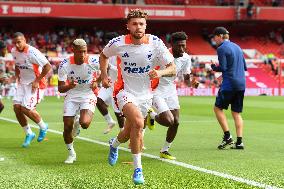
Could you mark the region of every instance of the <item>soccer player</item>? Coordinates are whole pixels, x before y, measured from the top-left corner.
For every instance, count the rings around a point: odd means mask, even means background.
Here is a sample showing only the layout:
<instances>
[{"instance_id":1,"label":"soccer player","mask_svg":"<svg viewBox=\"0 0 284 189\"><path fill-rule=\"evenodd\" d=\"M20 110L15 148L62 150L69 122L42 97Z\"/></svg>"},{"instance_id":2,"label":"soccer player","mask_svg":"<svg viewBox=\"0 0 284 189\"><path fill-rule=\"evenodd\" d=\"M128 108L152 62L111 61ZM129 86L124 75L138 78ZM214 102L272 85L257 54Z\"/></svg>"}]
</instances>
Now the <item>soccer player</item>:
<instances>
[{"instance_id":1,"label":"soccer player","mask_svg":"<svg viewBox=\"0 0 284 189\"><path fill-rule=\"evenodd\" d=\"M63 137L69 154L65 162L67 164L72 164L76 159L76 153L73 146L73 136L72 131L74 130L73 125L75 126L75 124L80 125L84 129L88 128L92 120L97 100L93 90L96 86L96 81L99 69L99 62L98 58L90 57L87 53L87 46L86 42L82 39L75 39L72 44L72 48L75 55L65 59L60 63L58 71L59 78L58 87L60 93L66 93L64 101L64 113L63 117L64 127ZM74 118L79 110L80 117L78 123L74 123Z\"/></svg>"},{"instance_id":2,"label":"soccer player","mask_svg":"<svg viewBox=\"0 0 284 189\"><path fill-rule=\"evenodd\" d=\"M0 62L0 86L1 88L1 84L5 82L6 81L5 74L6 68L5 61L1 58L4 58L6 56L7 52L7 48L4 42L4 41L1 40L0 43L0 59L1 57ZM2 103L1 98L2 97L0 93L0 113L2 112L4 108L4 104ZM4 157L0 157L0 161L4 161Z\"/></svg>"},{"instance_id":3,"label":"soccer player","mask_svg":"<svg viewBox=\"0 0 284 189\"><path fill-rule=\"evenodd\" d=\"M0 43L0 59L1 57L0 62L0 88L1 86L1 85L5 83L7 79L6 76L6 65L4 59L5 55L6 57L7 52L7 48L4 42L4 41L1 40ZM4 109L4 105L2 101L1 100L2 97L0 93L0 114L3 110Z\"/></svg>"},{"instance_id":4,"label":"soccer player","mask_svg":"<svg viewBox=\"0 0 284 189\"><path fill-rule=\"evenodd\" d=\"M144 180L141 161L141 152L143 144L142 130L144 126L144 119L147 115L148 110L152 104L152 92L150 86L150 79L168 75L168 76L176 74L172 56L162 41L156 36L145 34L147 13L139 9L131 9L127 16L127 29L129 30L129 34L120 36L111 40L103 50L100 56L100 66L102 83L104 87L110 87L111 85L109 81L107 72L108 62L108 57L117 56L122 60L118 65L118 78L114 87L114 94L116 99L116 103L126 119L123 130L114 138L109 141L110 145L110 150L108 160L110 165L115 165L118 158L118 146L122 143L126 143L130 138L131 146L131 151L134 163L134 169L133 180L134 184L143 184ZM162 66L167 68L160 70L152 69L156 66Z\"/></svg>"},{"instance_id":5,"label":"soccer player","mask_svg":"<svg viewBox=\"0 0 284 189\"><path fill-rule=\"evenodd\" d=\"M37 139L38 143L39 142L43 141L45 137L47 132L48 126L42 119L40 115L36 110L36 106L41 100L43 96L46 85L45 77L51 69L51 65L42 53L37 49L27 44L24 35L20 32L16 32L14 35L13 41L15 45L11 52L15 61L15 65L16 77L18 81L18 85L16 91L16 93L13 99L14 107L14 111L16 115L18 121L22 127L26 135L24 142L22 145L24 147L28 147L36 135L31 129L27 121L27 117L34 121L40 128L39 135Z\"/></svg>"},{"instance_id":6,"label":"soccer player","mask_svg":"<svg viewBox=\"0 0 284 189\"><path fill-rule=\"evenodd\" d=\"M228 107L231 103L231 112L235 123L237 138L237 142L231 148L236 149L244 149L244 145L242 141L243 129L243 120L240 113L242 112L243 108L243 104L244 94L246 86L245 76L245 72L247 69L242 49L236 44L230 41L229 40L229 33L227 29L223 27L216 27L213 33L215 42L218 46L217 50L219 65L211 64L212 69L217 72L222 72L222 76L223 80L220 88L217 95L215 103L214 110L216 117L224 133L223 139L221 143L218 147L220 149L224 149L228 145L234 144L234 142L230 133L227 120L223 109L228 109Z\"/></svg>"},{"instance_id":7,"label":"soccer player","mask_svg":"<svg viewBox=\"0 0 284 189\"><path fill-rule=\"evenodd\" d=\"M109 58L109 62L108 75L110 79L111 87L107 88L103 87L100 88L97 98L97 107L100 112L104 117L107 123L108 123L108 127L104 130L104 134L106 134L110 132L115 125L116 123L112 118L109 112L108 111L108 105L112 105L114 111L119 125L120 130L121 129L123 128L125 119L122 114L116 106L113 97L113 90L114 84L117 78L117 64L120 60L118 56L114 56ZM105 39L107 43L112 39L119 36L116 32L110 32L105 34Z\"/></svg>"},{"instance_id":8,"label":"soccer player","mask_svg":"<svg viewBox=\"0 0 284 189\"><path fill-rule=\"evenodd\" d=\"M168 127L166 139L164 145L160 151L160 157L172 160L177 159L168 152L172 143L176 136L179 124L179 111L180 107L175 83L174 82L177 76L175 75L170 77L163 77L156 81L155 81L157 86L154 90L153 107L156 112L149 112L149 116L157 121L161 125ZM191 70L191 60L190 56L186 52L186 44L188 37L184 32L176 32L171 35L171 44L172 48L170 50L174 57L174 62L176 66L176 70L177 74L182 76L187 84L192 86L197 87L198 83L194 78L190 82L191 76L190 77ZM148 126L151 130L152 128Z\"/></svg>"}]
</instances>

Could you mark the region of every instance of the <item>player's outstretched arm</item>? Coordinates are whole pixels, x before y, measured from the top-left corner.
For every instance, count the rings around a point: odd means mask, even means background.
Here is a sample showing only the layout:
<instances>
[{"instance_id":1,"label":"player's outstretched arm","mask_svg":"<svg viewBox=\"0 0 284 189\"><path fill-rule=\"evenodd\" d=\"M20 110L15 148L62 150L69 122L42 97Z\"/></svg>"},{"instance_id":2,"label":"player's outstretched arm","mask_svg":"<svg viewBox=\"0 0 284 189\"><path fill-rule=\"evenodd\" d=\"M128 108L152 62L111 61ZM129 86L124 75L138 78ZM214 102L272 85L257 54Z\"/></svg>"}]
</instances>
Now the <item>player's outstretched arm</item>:
<instances>
[{"instance_id":1,"label":"player's outstretched arm","mask_svg":"<svg viewBox=\"0 0 284 189\"><path fill-rule=\"evenodd\" d=\"M67 85L65 81L58 81L58 90L60 93L64 93L70 90L70 89L74 89L72 88L76 87L76 84L73 80L68 84Z\"/></svg>"},{"instance_id":2,"label":"player's outstretched arm","mask_svg":"<svg viewBox=\"0 0 284 189\"><path fill-rule=\"evenodd\" d=\"M176 68L175 64L171 62L172 63L167 64L165 69L159 70L154 69L149 72L149 75L151 79L155 78L166 77L171 77L176 75Z\"/></svg>"}]
</instances>

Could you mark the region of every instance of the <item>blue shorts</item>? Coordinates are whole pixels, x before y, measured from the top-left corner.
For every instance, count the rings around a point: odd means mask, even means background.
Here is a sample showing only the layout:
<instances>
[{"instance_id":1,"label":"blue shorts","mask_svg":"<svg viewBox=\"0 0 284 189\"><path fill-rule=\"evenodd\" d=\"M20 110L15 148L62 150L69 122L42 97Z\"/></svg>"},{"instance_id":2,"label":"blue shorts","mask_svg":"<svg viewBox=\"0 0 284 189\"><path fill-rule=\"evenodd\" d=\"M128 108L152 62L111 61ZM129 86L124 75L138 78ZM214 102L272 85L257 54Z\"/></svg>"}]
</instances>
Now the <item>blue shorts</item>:
<instances>
[{"instance_id":1,"label":"blue shorts","mask_svg":"<svg viewBox=\"0 0 284 189\"><path fill-rule=\"evenodd\" d=\"M222 91L219 89L217 97L216 96L215 106L221 109L225 109L227 110L229 105L231 104L231 109L234 113L235 112L241 113L243 109L243 105L244 93L246 91Z\"/></svg>"}]
</instances>

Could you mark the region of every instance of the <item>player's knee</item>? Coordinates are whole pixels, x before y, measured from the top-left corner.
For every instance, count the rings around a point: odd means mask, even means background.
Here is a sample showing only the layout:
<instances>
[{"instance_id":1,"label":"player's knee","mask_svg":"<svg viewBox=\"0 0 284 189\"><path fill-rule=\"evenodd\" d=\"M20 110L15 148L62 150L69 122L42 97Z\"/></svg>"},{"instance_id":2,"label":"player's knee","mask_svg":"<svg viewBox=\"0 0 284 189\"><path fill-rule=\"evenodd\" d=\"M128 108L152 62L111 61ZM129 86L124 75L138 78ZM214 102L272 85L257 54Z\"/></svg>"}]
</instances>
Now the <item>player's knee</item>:
<instances>
[{"instance_id":1,"label":"player's knee","mask_svg":"<svg viewBox=\"0 0 284 189\"><path fill-rule=\"evenodd\" d=\"M174 120L173 125L174 127L178 127L179 125L179 120L175 119Z\"/></svg>"},{"instance_id":2,"label":"player's knee","mask_svg":"<svg viewBox=\"0 0 284 189\"><path fill-rule=\"evenodd\" d=\"M87 129L88 128L90 124L88 123L82 123L84 124L80 124L83 129Z\"/></svg>"},{"instance_id":3,"label":"player's knee","mask_svg":"<svg viewBox=\"0 0 284 189\"><path fill-rule=\"evenodd\" d=\"M21 106L17 104L18 105L14 105L13 108L15 113L20 113L21 111Z\"/></svg>"},{"instance_id":4,"label":"player's knee","mask_svg":"<svg viewBox=\"0 0 284 189\"><path fill-rule=\"evenodd\" d=\"M142 117L138 116L135 118L134 117L132 124L133 122L133 127L131 127L138 130L142 130L144 126L144 119Z\"/></svg>"},{"instance_id":5,"label":"player's knee","mask_svg":"<svg viewBox=\"0 0 284 189\"><path fill-rule=\"evenodd\" d=\"M164 117L164 118L166 125L164 126L171 127L174 125L175 121L173 116L169 115L165 116Z\"/></svg>"},{"instance_id":6,"label":"player's knee","mask_svg":"<svg viewBox=\"0 0 284 189\"><path fill-rule=\"evenodd\" d=\"M90 121L83 120L81 121L80 119L80 124L83 129L87 129L89 126L90 125Z\"/></svg>"}]
</instances>

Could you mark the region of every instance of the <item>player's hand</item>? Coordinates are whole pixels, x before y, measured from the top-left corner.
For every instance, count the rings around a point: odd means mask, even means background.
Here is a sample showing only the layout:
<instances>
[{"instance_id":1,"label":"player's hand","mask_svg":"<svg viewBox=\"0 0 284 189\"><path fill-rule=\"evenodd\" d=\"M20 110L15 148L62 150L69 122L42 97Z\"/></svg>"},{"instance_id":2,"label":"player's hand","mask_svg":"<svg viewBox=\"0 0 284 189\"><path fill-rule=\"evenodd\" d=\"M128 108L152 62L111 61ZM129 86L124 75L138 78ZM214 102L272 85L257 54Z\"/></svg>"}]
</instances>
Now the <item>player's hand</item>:
<instances>
[{"instance_id":1,"label":"player's hand","mask_svg":"<svg viewBox=\"0 0 284 189\"><path fill-rule=\"evenodd\" d=\"M39 83L38 79L35 79L32 83L32 93L34 93L39 87Z\"/></svg>"},{"instance_id":2,"label":"player's hand","mask_svg":"<svg viewBox=\"0 0 284 189\"><path fill-rule=\"evenodd\" d=\"M103 87L107 88L111 87L111 80L107 75L101 74L101 78L102 84Z\"/></svg>"},{"instance_id":3,"label":"player's hand","mask_svg":"<svg viewBox=\"0 0 284 189\"><path fill-rule=\"evenodd\" d=\"M154 69L150 71L149 70L148 76L149 74L150 79L156 78L160 78L161 76L161 75L159 71L160 70L156 70Z\"/></svg>"},{"instance_id":4,"label":"player's hand","mask_svg":"<svg viewBox=\"0 0 284 189\"><path fill-rule=\"evenodd\" d=\"M75 88L78 83L72 79L68 86L69 86L69 89L71 89Z\"/></svg>"},{"instance_id":5,"label":"player's hand","mask_svg":"<svg viewBox=\"0 0 284 189\"><path fill-rule=\"evenodd\" d=\"M191 82L191 86L194 88L198 88L199 84L199 83L194 77Z\"/></svg>"},{"instance_id":6,"label":"player's hand","mask_svg":"<svg viewBox=\"0 0 284 189\"><path fill-rule=\"evenodd\" d=\"M98 86L98 82L97 81L93 81L91 85L91 89L93 90L97 88Z\"/></svg>"}]
</instances>

